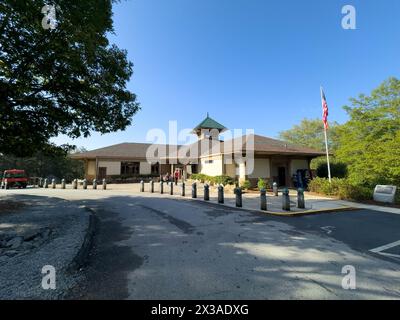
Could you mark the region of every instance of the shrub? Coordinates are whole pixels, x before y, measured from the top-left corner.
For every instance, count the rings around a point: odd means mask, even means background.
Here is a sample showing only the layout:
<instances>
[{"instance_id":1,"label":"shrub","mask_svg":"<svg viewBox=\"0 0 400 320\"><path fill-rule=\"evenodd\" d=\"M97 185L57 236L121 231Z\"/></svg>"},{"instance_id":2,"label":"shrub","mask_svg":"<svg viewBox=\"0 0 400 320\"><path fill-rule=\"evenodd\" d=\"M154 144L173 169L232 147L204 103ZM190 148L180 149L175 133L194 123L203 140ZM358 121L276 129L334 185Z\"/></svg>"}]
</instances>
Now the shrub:
<instances>
[{"instance_id":1,"label":"shrub","mask_svg":"<svg viewBox=\"0 0 400 320\"><path fill-rule=\"evenodd\" d=\"M198 180L202 183L208 181L212 184L232 185L233 185L235 181L234 180L232 177L224 175L216 176L210 176L203 174L191 174L190 178L193 180Z\"/></svg>"},{"instance_id":2,"label":"shrub","mask_svg":"<svg viewBox=\"0 0 400 320\"><path fill-rule=\"evenodd\" d=\"M373 194L373 190L367 187L357 185L347 184L343 184L339 190L338 195L341 199L360 200L367 200L372 199Z\"/></svg>"},{"instance_id":3,"label":"shrub","mask_svg":"<svg viewBox=\"0 0 400 320\"><path fill-rule=\"evenodd\" d=\"M241 188L246 190L250 188L251 186L251 184L249 180L245 180L242 184Z\"/></svg>"},{"instance_id":4,"label":"shrub","mask_svg":"<svg viewBox=\"0 0 400 320\"><path fill-rule=\"evenodd\" d=\"M260 178L258 178L258 181L257 186L259 190L266 189L267 187L267 183L264 179Z\"/></svg>"},{"instance_id":5,"label":"shrub","mask_svg":"<svg viewBox=\"0 0 400 320\"><path fill-rule=\"evenodd\" d=\"M219 176L213 177L212 178L212 182L216 184L229 185L233 185L234 183L234 179L232 177L224 175Z\"/></svg>"},{"instance_id":6,"label":"shrub","mask_svg":"<svg viewBox=\"0 0 400 320\"><path fill-rule=\"evenodd\" d=\"M210 177L204 174L191 174L190 178L193 180L198 180L203 183L210 178Z\"/></svg>"},{"instance_id":7,"label":"shrub","mask_svg":"<svg viewBox=\"0 0 400 320\"><path fill-rule=\"evenodd\" d=\"M309 190L313 192L320 193L328 195L336 195L338 190L336 178L332 179L332 183L329 183L328 179L318 177L312 180L311 180L308 186Z\"/></svg>"},{"instance_id":8,"label":"shrub","mask_svg":"<svg viewBox=\"0 0 400 320\"><path fill-rule=\"evenodd\" d=\"M347 165L343 163L339 162L332 162L334 163L330 163L331 177L334 178L345 178L347 175ZM324 178L328 178L328 170L327 161L319 163L316 169L316 176Z\"/></svg>"},{"instance_id":9,"label":"shrub","mask_svg":"<svg viewBox=\"0 0 400 320\"><path fill-rule=\"evenodd\" d=\"M325 178L320 178L318 177L310 181L309 186L309 190L313 192L319 193L332 196L337 196L342 199L355 200L367 200L372 198L373 192L372 188L351 183L348 179L332 178L332 183L329 183L329 180Z\"/></svg>"}]
</instances>

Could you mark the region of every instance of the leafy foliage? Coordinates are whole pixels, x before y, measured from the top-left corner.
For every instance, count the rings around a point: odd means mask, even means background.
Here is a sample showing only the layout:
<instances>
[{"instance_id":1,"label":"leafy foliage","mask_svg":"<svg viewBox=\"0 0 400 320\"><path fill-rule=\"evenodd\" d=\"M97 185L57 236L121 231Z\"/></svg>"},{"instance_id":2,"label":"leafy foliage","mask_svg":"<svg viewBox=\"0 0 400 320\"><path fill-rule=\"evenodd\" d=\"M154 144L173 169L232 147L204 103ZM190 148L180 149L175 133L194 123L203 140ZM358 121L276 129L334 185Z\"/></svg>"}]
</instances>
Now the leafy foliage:
<instances>
[{"instance_id":1,"label":"leafy foliage","mask_svg":"<svg viewBox=\"0 0 400 320\"><path fill-rule=\"evenodd\" d=\"M347 166L345 163L341 162L330 161L330 165L331 177L341 178L345 178L347 175ZM316 172L317 176L320 177L328 178L328 167L326 159L324 161L319 163L317 167Z\"/></svg>"},{"instance_id":2,"label":"leafy foliage","mask_svg":"<svg viewBox=\"0 0 400 320\"><path fill-rule=\"evenodd\" d=\"M260 178L258 178L257 186L259 190L266 189L267 189L267 183L264 179Z\"/></svg>"},{"instance_id":3,"label":"leafy foliage","mask_svg":"<svg viewBox=\"0 0 400 320\"><path fill-rule=\"evenodd\" d=\"M192 180L197 180L201 182L202 183L206 182L204 181L209 181L208 179L213 177L208 176L204 174L191 174L190 177Z\"/></svg>"},{"instance_id":4,"label":"leafy foliage","mask_svg":"<svg viewBox=\"0 0 400 320\"><path fill-rule=\"evenodd\" d=\"M215 184L229 185L233 185L234 183L234 179L232 177L224 175L220 175L222 176L211 177L211 181Z\"/></svg>"},{"instance_id":5,"label":"leafy foliage","mask_svg":"<svg viewBox=\"0 0 400 320\"><path fill-rule=\"evenodd\" d=\"M373 186L377 184L391 184L400 185L400 81L394 78L390 78L372 92L370 96L360 95L358 99L351 99L352 107L346 106L345 109L349 115L350 120L340 128L340 147L337 151L337 159L348 164L348 178L354 183L360 185Z\"/></svg>"},{"instance_id":6,"label":"leafy foliage","mask_svg":"<svg viewBox=\"0 0 400 320\"><path fill-rule=\"evenodd\" d=\"M288 130L280 132L279 138L286 141L297 145L304 146L316 149L316 150L325 151L325 147L324 128L323 123L321 119L303 119L299 125L296 125L292 128ZM338 136L337 132L339 127L339 123L334 122L330 124L328 136L328 146L330 151L333 152L337 149L338 145Z\"/></svg>"},{"instance_id":7,"label":"leafy foliage","mask_svg":"<svg viewBox=\"0 0 400 320\"><path fill-rule=\"evenodd\" d=\"M351 106L344 107L349 116L349 120L344 124L340 125L335 124L331 125L328 134L330 141L330 150L335 154L331 159L331 169L333 177L347 177L346 187L342 187L340 192L348 193L353 195L360 191L360 197L370 194L373 187L377 184L392 184L400 186L400 80L391 77L368 95L361 94L358 98L351 99ZM281 133L281 138L293 143L299 144L323 150L323 128L321 120L310 120L304 119L301 124ZM326 159L323 157L312 160L311 167L317 169L318 176L327 177ZM324 193L337 193L326 189ZM322 185L320 189L326 188ZM325 186L331 188L335 186ZM368 192L363 188L367 188Z\"/></svg>"},{"instance_id":8,"label":"leafy foliage","mask_svg":"<svg viewBox=\"0 0 400 320\"><path fill-rule=\"evenodd\" d=\"M247 190L251 188L251 182L249 180L245 180L242 184L241 187L242 189Z\"/></svg>"},{"instance_id":9,"label":"leafy foliage","mask_svg":"<svg viewBox=\"0 0 400 320\"><path fill-rule=\"evenodd\" d=\"M201 183L208 182L212 184L232 185L233 185L235 181L234 180L232 177L224 175L216 176L210 176L203 174L191 174L190 178L193 180L197 180L201 182Z\"/></svg>"},{"instance_id":10,"label":"leafy foliage","mask_svg":"<svg viewBox=\"0 0 400 320\"><path fill-rule=\"evenodd\" d=\"M106 133L124 129L131 124L131 117L140 109L135 95L126 89L126 85L133 72L133 64L127 60L127 53L114 45L110 45L106 37L107 33L113 32L112 19L112 0L91 0L79 1L57 0L57 28L53 30L45 30L41 24L43 16L41 12L44 2L40 0L15 1L8 0L0 2L0 153L28 156L47 148L49 139L61 133L73 138L90 135L92 131Z\"/></svg>"},{"instance_id":11,"label":"leafy foliage","mask_svg":"<svg viewBox=\"0 0 400 320\"><path fill-rule=\"evenodd\" d=\"M84 174L84 165L82 161L71 159L66 151L59 151L57 152L47 153L41 152L37 152L34 156L21 158L13 156L0 155L0 172L9 169L24 169L29 177L55 177L59 180L63 178L69 182L76 178L83 178ZM70 153L74 152L73 148L70 152Z\"/></svg>"},{"instance_id":12,"label":"leafy foliage","mask_svg":"<svg viewBox=\"0 0 400 320\"><path fill-rule=\"evenodd\" d=\"M310 191L319 193L331 196L336 196L342 199L355 200L367 200L372 198L373 190L372 188L358 185L354 184L347 179L332 178L332 182L330 184L328 179L318 177L310 181L309 186Z\"/></svg>"}]
</instances>

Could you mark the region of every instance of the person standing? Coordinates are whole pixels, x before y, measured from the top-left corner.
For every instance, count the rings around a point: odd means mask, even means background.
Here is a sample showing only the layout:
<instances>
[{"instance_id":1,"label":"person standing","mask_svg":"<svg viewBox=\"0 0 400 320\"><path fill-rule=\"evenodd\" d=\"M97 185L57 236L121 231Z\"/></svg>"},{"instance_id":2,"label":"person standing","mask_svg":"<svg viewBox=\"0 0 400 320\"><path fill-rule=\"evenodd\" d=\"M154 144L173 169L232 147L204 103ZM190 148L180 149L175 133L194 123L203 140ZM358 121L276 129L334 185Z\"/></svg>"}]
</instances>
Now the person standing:
<instances>
[{"instance_id":1,"label":"person standing","mask_svg":"<svg viewBox=\"0 0 400 320\"><path fill-rule=\"evenodd\" d=\"M177 185L179 177L179 171L180 170L176 169L174 175L175 181L175 185Z\"/></svg>"}]
</instances>

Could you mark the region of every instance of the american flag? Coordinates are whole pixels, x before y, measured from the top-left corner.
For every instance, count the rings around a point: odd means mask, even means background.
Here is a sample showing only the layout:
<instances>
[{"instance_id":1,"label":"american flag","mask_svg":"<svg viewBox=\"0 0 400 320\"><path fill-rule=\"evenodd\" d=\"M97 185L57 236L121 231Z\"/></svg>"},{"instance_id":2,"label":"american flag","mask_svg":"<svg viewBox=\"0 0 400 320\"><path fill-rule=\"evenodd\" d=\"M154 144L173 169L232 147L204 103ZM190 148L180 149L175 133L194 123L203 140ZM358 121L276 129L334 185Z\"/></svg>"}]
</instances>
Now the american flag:
<instances>
[{"instance_id":1,"label":"american flag","mask_svg":"<svg viewBox=\"0 0 400 320\"><path fill-rule=\"evenodd\" d=\"M322 118L324 125L325 129L329 128L328 127L328 107L325 95L323 90L321 87L321 91L322 109L323 113L322 114Z\"/></svg>"}]
</instances>

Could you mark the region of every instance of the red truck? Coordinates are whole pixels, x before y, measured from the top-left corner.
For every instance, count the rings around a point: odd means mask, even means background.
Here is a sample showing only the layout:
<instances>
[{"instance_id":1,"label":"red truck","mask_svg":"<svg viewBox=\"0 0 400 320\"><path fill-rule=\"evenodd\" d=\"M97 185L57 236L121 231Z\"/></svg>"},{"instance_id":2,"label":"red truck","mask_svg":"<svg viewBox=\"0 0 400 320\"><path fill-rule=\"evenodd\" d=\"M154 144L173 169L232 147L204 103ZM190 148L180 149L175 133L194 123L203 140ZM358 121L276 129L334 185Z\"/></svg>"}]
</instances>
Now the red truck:
<instances>
[{"instance_id":1,"label":"red truck","mask_svg":"<svg viewBox=\"0 0 400 320\"><path fill-rule=\"evenodd\" d=\"M28 183L28 178L24 170L13 169L11 170L5 170L1 180L1 189L7 188L6 189L14 187L22 188L26 188Z\"/></svg>"}]
</instances>

